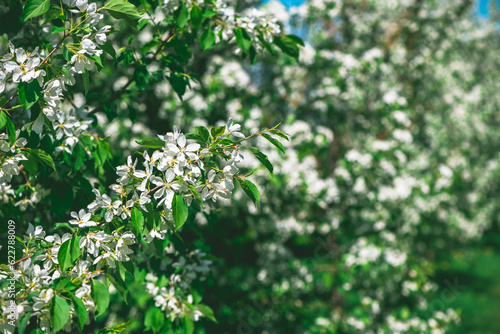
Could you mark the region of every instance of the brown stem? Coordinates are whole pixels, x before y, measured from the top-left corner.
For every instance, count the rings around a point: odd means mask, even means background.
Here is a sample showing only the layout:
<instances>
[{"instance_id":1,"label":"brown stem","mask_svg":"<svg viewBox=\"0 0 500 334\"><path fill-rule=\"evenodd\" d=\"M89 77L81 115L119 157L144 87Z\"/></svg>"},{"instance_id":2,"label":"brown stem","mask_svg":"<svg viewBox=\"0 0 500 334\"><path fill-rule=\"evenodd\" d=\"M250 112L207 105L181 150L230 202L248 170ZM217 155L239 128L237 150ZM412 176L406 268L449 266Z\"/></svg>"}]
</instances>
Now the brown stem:
<instances>
[{"instance_id":1,"label":"brown stem","mask_svg":"<svg viewBox=\"0 0 500 334\"><path fill-rule=\"evenodd\" d=\"M17 265L19 263L27 259L32 257L33 255L34 254L30 254L16 261L9 266L12 266Z\"/></svg>"}]
</instances>

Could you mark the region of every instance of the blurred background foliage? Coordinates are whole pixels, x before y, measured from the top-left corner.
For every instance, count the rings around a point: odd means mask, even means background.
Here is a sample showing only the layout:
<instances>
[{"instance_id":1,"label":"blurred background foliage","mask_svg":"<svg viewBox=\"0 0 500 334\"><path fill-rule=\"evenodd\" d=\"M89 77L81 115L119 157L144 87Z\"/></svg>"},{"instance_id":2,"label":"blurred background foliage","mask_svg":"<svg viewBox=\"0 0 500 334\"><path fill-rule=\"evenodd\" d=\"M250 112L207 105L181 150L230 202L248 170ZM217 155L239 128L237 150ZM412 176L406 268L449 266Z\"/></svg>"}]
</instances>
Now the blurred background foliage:
<instances>
[{"instance_id":1,"label":"blurred background foliage","mask_svg":"<svg viewBox=\"0 0 500 334\"><path fill-rule=\"evenodd\" d=\"M87 101L102 100L109 123L102 131L111 136L113 150L134 151L129 139L166 131L175 123L186 129L196 125L218 124L231 117L250 132L283 121L282 129L292 135L286 155L268 154L277 167L275 175L270 181L261 169L252 176L264 195L259 209L238 195L235 204L197 216L197 224L183 230L189 241L215 257L214 275L207 281L203 302L213 307L219 323L202 322L198 333L498 333L499 287L498 176L499 125L498 58L499 38L495 5L490 3L488 20L478 15L479 4L469 0L439 1L312 0L286 8L276 1L266 3L235 1L237 12L258 7L276 16L284 30L301 36L306 42L298 62L289 57L280 57L277 66L270 53L258 57L256 64L242 63L232 49L215 48L188 65L189 74L197 81L181 100L168 86L159 84L140 90L132 85L126 89L128 102L116 105L106 103L106 92L119 89L128 67L102 70L103 77L116 76L115 87L97 87ZM149 34L142 31L130 41L147 41ZM248 170L258 165L248 157Z\"/></svg>"},{"instance_id":2,"label":"blurred background foliage","mask_svg":"<svg viewBox=\"0 0 500 334\"><path fill-rule=\"evenodd\" d=\"M223 125L231 116L246 134L283 122L280 128L291 135L284 154L279 154L264 140L258 142L276 167L273 178L250 156L246 156L246 168L262 193L261 206L256 207L239 191L232 202L203 211L181 230L185 243L211 255L213 273L204 284L194 285L195 296L214 309L218 324L203 319L196 333L312 333L499 333L500 295L500 204L498 200L500 169L500 98L498 88L500 41L497 2L479 3L469 0L310 0L300 4L235 0L229 2L239 12L258 8L275 16L284 32L297 34L306 41L298 58L273 55L273 49L258 55L253 65L230 47L216 47L203 54L197 42L166 49L184 60L183 69L193 80L191 88L180 94L168 83L154 79L159 66L153 62L144 67L127 47L118 51L119 66L105 65L95 77L88 95L69 93L75 105L93 108L103 136L108 136L114 157L109 166L124 164L126 156L140 149L135 140L171 131L173 124L186 131L200 125ZM130 294L128 306L117 293L107 314L97 319L99 326L131 321L128 332L140 332L145 317L141 312L155 305L143 284L147 272L164 273L169 259L138 270L135 279L127 277ZM113 34L114 44L140 47L153 39L155 31L139 29L133 37L117 29ZM80 196L75 200L82 207L89 199ZM163 21L160 7L152 16ZM153 1L132 1L138 5ZM77 85L73 92L84 91ZM99 180L109 185L113 180Z\"/></svg>"}]
</instances>

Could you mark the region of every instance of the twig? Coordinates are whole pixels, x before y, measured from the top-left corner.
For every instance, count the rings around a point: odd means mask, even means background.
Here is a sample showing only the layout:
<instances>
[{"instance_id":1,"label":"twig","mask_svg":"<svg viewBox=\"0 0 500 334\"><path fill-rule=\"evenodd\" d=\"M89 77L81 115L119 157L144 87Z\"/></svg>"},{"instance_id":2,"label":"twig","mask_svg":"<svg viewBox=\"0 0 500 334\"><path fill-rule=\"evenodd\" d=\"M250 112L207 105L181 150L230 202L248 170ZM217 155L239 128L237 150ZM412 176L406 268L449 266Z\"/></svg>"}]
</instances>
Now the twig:
<instances>
[{"instance_id":1,"label":"twig","mask_svg":"<svg viewBox=\"0 0 500 334\"><path fill-rule=\"evenodd\" d=\"M16 261L9 266L12 266L17 265L19 263L27 259L32 257L33 256L33 252L32 254L30 254Z\"/></svg>"}]
</instances>

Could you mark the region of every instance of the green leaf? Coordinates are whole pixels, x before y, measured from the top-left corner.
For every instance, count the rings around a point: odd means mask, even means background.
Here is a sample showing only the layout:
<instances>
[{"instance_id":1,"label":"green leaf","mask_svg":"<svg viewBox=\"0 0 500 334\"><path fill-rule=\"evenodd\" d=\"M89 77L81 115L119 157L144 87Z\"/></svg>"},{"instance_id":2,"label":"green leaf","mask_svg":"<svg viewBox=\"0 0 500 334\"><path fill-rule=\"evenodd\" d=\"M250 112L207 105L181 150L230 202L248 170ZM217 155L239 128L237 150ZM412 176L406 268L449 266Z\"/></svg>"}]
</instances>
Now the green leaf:
<instances>
[{"instance_id":1,"label":"green leaf","mask_svg":"<svg viewBox=\"0 0 500 334\"><path fill-rule=\"evenodd\" d=\"M123 281L125 281L125 278L126 270L122 263L119 261L116 262L116 263L118 270L120 276Z\"/></svg>"},{"instance_id":2,"label":"green leaf","mask_svg":"<svg viewBox=\"0 0 500 334\"><path fill-rule=\"evenodd\" d=\"M287 38L299 45L304 46L304 44L303 40L299 37L295 35L289 34L290 35L285 35L286 37Z\"/></svg>"},{"instance_id":3,"label":"green leaf","mask_svg":"<svg viewBox=\"0 0 500 334\"><path fill-rule=\"evenodd\" d=\"M139 13L134 5L124 0L110 0L104 7L108 12L111 16L117 19L123 19L127 21L131 26L137 27L138 22L142 17Z\"/></svg>"},{"instance_id":4,"label":"green leaf","mask_svg":"<svg viewBox=\"0 0 500 334\"><path fill-rule=\"evenodd\" d=\"M131 216L131 220L136 232L135 234L138 240L142 240L142 235L144 223L144 217L142 213L139 209L135 208L132 208Z\"/></svg>"},{"instance_id":5,"label":"green leaf","mask_svg":"<svg viewBox=\"0 0 500 334\"><path fill-rule=\"evenodd\" d=\"M209 143L210 139L210 134L208 130L203 126L198 126L196 129L197 132L203 140L204 142Z\"/></svg>"},{"instance_id":6,"label":"green leaf","mask_svg":"<svg viewBox=\"0 0 500 334\"><path fill-rule=\"evenodd\" d=\"M77 318L76 326L81 333L83 333L83 329L88 318L88 312L87 314L86 308L81 299L73 295L71 296Z\"/></svg>"},{"instance_id":7,"label":"green leaf","mask_svg":"<svg viewBox=\"0 0 500 334\"><path fill-rule=\"evenodd\" d=\"M195 305L198 309L205 317L214 322L217 323L217 321L214 315L213 311L209 306L202 304Z\"/></svg>"},{"instance_id":8,"label":"green leaf","mask_svg":"<svg viewBox=\"0 0 500 334\"><path fill-rule=\"evenodd\" d=\"M271 130L272 133L283 138L288 141L289 141L289 135L282 131L278 129L274 129L276 130Z\"/></svg>"},{"instance_id":9,"label":"green leaf","mask_svg":"<svg viewBox=\"0 0 500 334\"><path fill-rule=\"evenodd\" d=\"M100 313L98 314L100 315L104 312L105 312L109 305L110 298L109 295L109 291L107 287L105 285L98 281L94 279L92 285L93 283L92 292L92 297L96 305L96 311Z\"/></svg>"},{"instance_id":10,"label":"green leaf","mask_svg":"<svg viewBox=\"0 0 500 334\"><path fill-rule=\"evenodd\" d=\"M9 139L9 145L11 146L15 143L16 139L16 133L14 125L12 121L8 116L6 119L6 128Z\"/></svg>"},{"instance_id":11,"label":"green leaf","mask_svg":"<svg viewBox=\"0 0 500 334\"><path fill-rule=\"evenodd\" d=\"M74 166L74 171L78 171L84 163L86 155L87 155L85 150L80 143L77 143L75 146L74 150L76 157L75 163Z\"/></svg>"},{"instance_id":12,"label":"green leaf","mask_svg":"<svg viewBox=\"0 0 500 334\"><path fill-rule=\"evenodd\" d=\"M25 333L26 328L28 324L29 319L31 318L32 314L31 312L27 312L20 320L17 329L19 333ZM8 333L8 331L4 331L7 333Z\"/></svg>"},{"instance_id":13,"label":"green leaf","mask_svg":"<svg viewBox=\"0 0 500 334\"><path fill-rule=\"evenodd\" d=\"M177 94L181 100L186 90L188 83L186 82L187 78L185 76L174 73L172 73L169 77L168 79L172 87Z\"/></svg>"},{"instance_id":14,"label":"green leaf","mask_svg":"<svg viewBox=\"0 0 500 334\"><path fill-rule=\"evenodd\" d=\"M214 127L211 128L211 134L214 139L222 135L224 132L226 128L225 126L221 126L216 128Z\"/></svg>"},{"instance_id":15,"label":"green leaf","mask_svg":"<svg viewBox=\"0 0 500 334\"><path fill-rule=\"evenodd\" d=\"M30 151L35 154L38 158L38 160L44 164L45 165L52 168L53 170L57 172L55 166L54 162L51 156L41 149L34 149Z\"/></svg>"},{"instance_id":16,"label":"green leaf","mask_svg":"<svg viewBox=\"0 0 500 334\"><path fill-rule=\"evenodd\" d=\"M89 74L87 70L83 70L85 71L82 74L83 82L84 86L85 96L88 94L89 88Z\"/></svg>"},{"instance_id":17,"label":"green leaf","mask_svg":"<svg viewBox=\"0 0 500 334\"><path fill-rule=\"evenodd\" d=\"M275 45L276 45L286 54L296 59L298 59L299 55L299 48L297 45L296 41L292 38L291 38L286 35L282 35L280 36L275 36L273 41Z\"/></svg>"},{"instance_id":18,"label":"green leaf","mask_svg":"<svg viewBox=\"0 0 500 334\"><path fill-rule=\"evenodd\" d=\"M164 314L159 308L155 307L150 307L152 308L149 308L145 316L144 325L147 329L151 329L154 333L158 333L163 325L165 320L165 316Z\"/></svg>"},{"instance_id":19,"label":"green leaf","mask_svg":"<svg viewBox=\"0 0 500 334\"><path fill-rule=\"evenodd\" d=\"M0 110L0 129L1 129L7 124L7 120L8 116L4 112Z\"/></svg>"},{"instance_id":20,"label":"green leaf","mask_svg":"<svg viewBox=\"0 0 500 334\"><path fill-rule=\"evenodd\" d=\"M175 231L176 231L181 228L186 221L188 216L188 207L184 199L181 195L176 194L174 197L172 205L173 217L174 220L176 224L176 228Z\"/></svg>"},{"instance_id":21,"label":"green leaf","mask_svg":"<svg viewBox=\"0 0 500 334\"><path fill-rule=\"evenodd\" d=\"M119 280L116 280L111 274L107 273L105 273L106 278L108 279L111 284L115 287L123 298L126 304L128 304L127 299L127 293L126 288L123 282Z\"/></svg>"},{"instance_id":22,"label":"green leaf","mask_svg":"<svg viewBox=\"0 0 500 334\"><path fill-rule=\"evenodd\" d=\"M23 159L22 164L30 174L35 175L37 174L38 170L38 165L36 157L29 153L29 151L26 151L24 154L28 160L24 160Z\"/></svg>"},{"instance_id":23,"label":"green leaf","mask_svg":"<svg viewBox=\"0 0 500 334\"><path fill-rule=\"evenodd\" d=\"M28 0L25 5L24 7L23 14L24 20L25 22L31 18L41 15L47 12L50 7L50 0Z\"/></svg>"},{"instance_id":24,"label":"green leaf","mask_svg":"<svg viewBox=\"0 0 500 334\"><path fill-rule=\"evenodd\" d=\"M60 247L58 254L58 261L62 272L64 272L69 268L70 268L72 264L71 257L71 250L70 246L71 240L72 239L65 241Z\"/></svg>"},{"instance_id":25,"label":"green leaf","mask_svg":"<svg viewBox=\"0 0 500 334\"><path fill-rule=\"evenodd\" d=\"M144 147L156 149L165 147L165 142L159 138L157 137L147 137L143 139L135 142Z\"/></svg>"},{"instance_id":26,"label":"green leaf","mask_svg":"<svg viewBox=\"0 0 500 334\"><path fill-rule=\"evenodd\" d=\"M69 306L65 299L56 294L52 302L51 313L52 322L53 328L53 332L56 333L62 329L66 324L69 319Z\"/></svg>"},{"instance_id":27,"label":"green leaf","mask_svg":"<svg viewBox=\"0 0 500 334\"><path fill-rule=\"evenodd\" d=\"M212 29L208 29L201 35L200 39L200 43L203 50L203 51L207 51L208 50L214 45L215 41L215 34Z\"/></svg>"},{"instance_id":28,"label":"green leaf","mask_svg":"<svg viewBox=\"0 0 500 334\"><path fill-rule=\"evenodd\" d=\"M238 28L234 30L236 41L237 43L244 53L248 52L252 43L252 41L248 33L245 29L241 28Z\"/></svg>"},{"instance_id":29,"label":"green leaf","mask_svg":"<svg viewBox=\"0 0 500 334\"><path fill-rule=\"evenodd\" d=\"M283 153L285 153L285 150L282 144L276 139L272 137L268 134L264 133L260 134L272 144L276 147Z\"/></svg>"},{"instance_id":30,"label":"green leaf","mask_svg":"<svg viewBox=\"0 0 500 334\"><path fill-rule=\"evenodd\" d=\"M258 188L250 181L246 179L243 179L239 177L235 177L241 187L247 195L254 203L256 206L259 205L260 201L260 194Z\"/></svg>"},{"instance_id":31,"label":"green leaf","mask_svg":"<svg viewBox=\"0 0 500 334\"><path fill-rule=\"evenodd\" d=\"M177 25L181 28L182 28L187 24L189 15L188 8L182 4L182 1L181 3L179 12L177 16Z\"/></svg>"},{"instance_id":32,"label":"green leaf","mask_svg":"<svg viewBox=\"0 0 500 334\"><path fill-rule=\"evenodd\" d=\"M201 9L196 5L193 5L193 6L190 13L191 21L191 23L195 29L199 29L201 27L203 18Z\"/></svg>"},{"instance_id":33,"label":"green leaf","mask_svg":"<svg viewBox=\"0 0 500 334\"><path fill-rule=\"evenodd\" d=\"M184 330L184 334L192 334L194 331L194 322L192 318L188 315L185 315L184 317L183 326Z\"/></svg>"},{"instance_id":34,"label":"green leaf","mask_svg":"<svg viewBox=\"0 0 500 334\"><path fill-rule=\"evenodd\" d=\"M38 80L34 80L30 83L23 82L19 84L18 88L19 100L23 104L25 109L29 109L39 98L41 94L41 89Z\"/></svg>"},{"instance_id":35,"label":"green leaf","mask_svg":"<svg viewBox=\"0 0 500 334\"><path fill-rule=\"evenodd\" d=\"M115 50L111 43L109 41L105 41L107 42L102 45L101 46L102 50L103 50L107 53L113 58L116 60L117 55Z\"/></svg>"},{"instance_id":36,"label":"green leaf","mask_svg":"<svg viewBox=\"0 0 500 334\"><path fill-rule=\"evenodd\" d=\"M71 238L70 250L71 258L71 263L73 263L79 258L81 254L81 250L79 245L80 239L80 237L76 235Z\"/></svg>"},{"instance_id":37,"label":"green leaf","mask_svg":"<svg viewBox=\"0 0 500 334\"><path fill-rule=\"evenodd\" d=\"M146 66L142 64L137 66L134 72L134 79L138 87L142 90L146 89L149 83L150 79L150 74Z\"/></svg>"},{"instance_id":38,"label":"green leaf","mask_svg":"<svg viewBox=\"0 0 500 334\"><path fill-rule=\"evenodd\" d=\"M249 147L249 149L254 155L268 170L272 175L273 173L273 167L269 160L267 156L261 152L255 147Z\"/></svg>"},{"instance_id":39,"label":"green leaf","mask_svg":"<svg viewBox=\"0 0 500 334\"><path fill-rule=\"evenodd\" d=\"M196 200L203 208L203 203L201 199L201 196L194 186L190 184L188 184L188 187L191 191Z\"/></svg>"}]
</instances>

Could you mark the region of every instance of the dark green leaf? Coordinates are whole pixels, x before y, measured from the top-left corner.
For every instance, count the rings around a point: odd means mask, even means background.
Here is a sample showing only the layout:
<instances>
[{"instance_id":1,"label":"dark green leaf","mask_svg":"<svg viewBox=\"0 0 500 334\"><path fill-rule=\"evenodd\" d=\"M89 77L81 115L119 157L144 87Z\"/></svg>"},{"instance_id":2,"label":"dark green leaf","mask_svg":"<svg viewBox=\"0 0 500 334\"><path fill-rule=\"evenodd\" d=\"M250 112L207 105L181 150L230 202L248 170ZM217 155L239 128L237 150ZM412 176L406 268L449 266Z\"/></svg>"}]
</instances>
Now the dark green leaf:
<instances>
[{"instance_id":1,"label":"dark green leaf","mask_svg":"<svg viewBox=\"0 0 500 334\"><path fill-rule=\"evenodd\" d=\"M195 29L199 29L201 27L203 18L201 9L196 5L193 5L193 6L190 13L191 21L191 23Z\"/></svg>"},{"instance_id":2,"label":"dark green leaf","mask_svg":"<svg viewBox=\"0 0 500 334\"><path fill-rule=\"evenodd\" d=\"M142 240L142 234L144 223L144 217L142 213L139 209L135 208L132 208L131 216L131 220L136 232L135 234L138 240Z\"/></svg>"},{"instance_id":3,"label":"dark green leaf","mask_svg":"<svg viewBox=\"0 0 500 334\"><path fill-rule=\"evenodd\" d=\"M260 201L260 194L258 188L251 181L237 177L236 178L236 179L242 188L249 198L253 201L255 205L259 205Z\"/></svg>"},{"instance_id":4,"label":"dark green leaf","mask_svg":"<svg viewBox=\"0 0 500 334\"><path fill-rule=\"evenodd\" d=\"M237 43L244 53L248 52L252 43L252 41L248 33L245 29L241 28L236 28L234 31Z\"/></svg>"},{"instance_id":5,"label":"dark green leaf","mask_svg":"<svg viewBox=\"0 0 500 334\"><path fill-rule=\"evenodd\" d=\"M8 116L4 113L6 112L0 111L0 129L1 129L6 125Z\"/></svg>"},{"instance_id":6,"label":"dark green leaf","mask_svg":"<svg viewBox=\"0 0 500 334\"><path fill-rule=\"evenodd\" d=\"M109 41L106 41L101 47L102 49L112 57L113 57L115 60L117 56L113 46L112 45Z\"/></svg>"},{"instance_id":7,"label":"dark green leaf","mask_svg":"<svg viewBox=\"0 0 500 334\"><path fill-rule=\"evenodd\" d=\"M85 95L87 95L89 90L89 74L87 70L84 70L82 75L84 87Z\"/></svg>"},{"instance_id":8,"label":"dark green leaf","mask_svg":"<svg viewBox=\"0 0 500 334\"><path fill-rule=\"evenodd\" d=\"M28 322L32 315L31 312L27 312L20 320L17 329L19 333L25 333L25 332ZM7 333L8 333L8 331L4 331Z\"/></svg>"},{"instance_id":9,"label":"dark green leaf","mask_svg":"<svg viewBox=\"0 0 500 334\"><path fill-rule=\"evenodd\" d=\"M79 244L80 240L80 236L76 235L71 238L70 250L71 256L71 262L73 263L80 257L81 251Z\"/></svg>"},{"instance_id":10,"label":"dark green leaf","mask_svg":"<svg viewBox=\"0 0 500 334\"><path fill-rule=\"evenodd\" d=\"M152 308L149 308L145 316L144 324L147 329L151 329L154 333L158 333L163 325L165 320L165 316L164 314L159 308L155 307L150 307Z\"/></svg>"},{"instance_id":11,"label":"dark green leaf","mask_svg":"<svg viewBox=\"0 0 500 334\"><path fill-rule=\"evenodd\" d=\"M88 314L86 310L86 308L81 299L73 295L72 300L77 318L76 326L81 333L83 333L83 329L88 318Z\"/></svg>"},{"instance_id":12,"label":"dark green leaf","mask_svg":"<svg viewBox=\"0 0 500 334\"><path fill-rule=\"evenodd\" d=\"M267 156L261 152L255 147L249 147L249 149L260 162L268 169L271 174L273 174L273 167L269 160Z\"/></svg>"},{"instance_id":13,"label":"dark green leaf","mask_svg":"<svg viewBox=\"0 0 500 334\"><path fill-rule=\"evenodd\" d=\"M274 44L278 46L284 53L296 59L298 59L299 55L299 48L295 40L285 35L281 35L283 36L275 36L274 39Z\"/></svg>"},{"instance_id":14,"label":"dark green leaf","mask_svg":"<svg viewBox=\"0 0 500 334\"><path fill-rule=\"evenodd\" d=\"M197 132L203 140L204 142L209 143L210 139L210 134L208 130L203 126L198 126L196 129Z\"/></svg>"},{"instance_id":15,"label":"dark green leaf","mask_svg":"<svg viewBox=\"0 0 500 334\"><path fill-rule=\"evenodd\" d=\"M100 315L104 312L105 312L109 305L110 298L109 295L109 291L107 287L105 285L98 281L94 279L92 285L93 285L92 290L92 298L93 298L96 305L96 311L100 313L98 314Z\"/></svg>"},{"instance_id":16,"label":"dark green leaf","mask_svg":"<svg viewBox=\"0 0 500 334\"><path fill-rule=\"evenodd\" d=\"M72 264L71 257L71 250L70 246L71 240L72 239L65 241L60 247L58 254L58 261L62 272L64 272L69 268L70 268Z\"/></svg>"},{"instance_id":17,"label":"dark green leaf","mask_svg":"<svg viewBox=\"0 0 500 334\"><path fill-rule=\"evenodd\" d=\"M16 140L16 133L14 125L12 121L9 117L6 117L6 128L9 139L9 143L11 147L15 142Z\"/></svg>"},{"instance_id":18,"label":"dark green leaf","mask_svg":"<svg viewBox=\"0 0 500 334\"><path fill-rule=\"evenodd\" d=\"M165 147L165 142L159 138L157 137L147 137L143 139L135 142L144 147L156 149Z\"/></svg>"},{"instance_id":19,"label":"dark green leaf","mask_svg":"<svg viewBox=\"0 0 500 334\"><path fill-rule=\"evenodd\" d=\"M34 149L32 150L31 150L38 158L40 162L41 162L45 165L52 168L55 172L56 170L55 165L53 160L51 156L49 155L44 151L40 149Z\"/></svg>"},{"instance_id":20,"label":"dark green leaf","mask_svg":"<svg viewBox=\"0 0 500 334\"><path fill-rule=\"evenodd\" d=\"M273 130L271 130L272 133L281 137L287 140L288 142L289 140L288 135L282 131L277 129Z\"/></svg>"},{"instance_id":21,"label":"dark green leaf","mask_svg":"<svg viewBox=\"0 0 500 334\"><path fill-rule=\"evenodd\" d=\"M104 7L109 13L113 17L117 19L124 19L130 24L135 27L137 26L138 22L141 18L141 16L134 5L124 0L110 0Z\"/></svg>"},{"instance_id":22,"label":"dark green leaf","mask_svg":"<svg viewBox=\"0 0 500 334\"><path fill-rule=\"evenodd\" d=\"M52 302L51 313L53 332L56 333L62 329L66 324L69 319L69 306L65 299L56 294Z\"/></svg>"},{"instance_id":23,"label":"dark green leaf","mask_svg":"<svg viewBox=\"0 0 500 334\"><path fill-rule=\"evenodd\" d=\"M146 66L142 64L137 66L134 72L134 79L139 89L143 90L146 89L149 83L150 78L150 74Z\"/></svg>"},{"instance_id":24,"label":"dark green leaf","mask_svg":"<svg viewBox=\"0 0 500 334\"><path fill-rule=\"evenodd\" d=\"M23 13L24 21L30 20L29 19L43 14L47 12L50 7L50 0L28 0L25 5L24 8Z\"/></svg>"},{"instance_id":25,"label":"dark green leaf","mask_svg":"<svg viewBox=\"0 0 500 334\"><path fill-rule=\"evenodd\" d=\"M172 208L173 218L176 224L176 231L183 226L183 225L186 221L188 216L188 207L184 199L181 195L176 194L173 199Z\"/></svg>"},{"instance_id":26,"label":"dark green leaf","mask_svg":"<svg viewBox=\"0 0 500 334\"><path fill-rule=\"evenodd\" d=\"M215 35L213 31L214 30L208 29L201 35L200 39L200 43L203 50L206 51L210 49L214 44L215 40Z\"/></svg>"},{"instance_id":27,"label":"dark green leaf","mask_svg":"<svg viewBox=\"0 0 500 334\"><path fill-rule=\"evenodd\" d=\"M203 203L201 199L201 196L194 186L190 184L188 184L188 187L192 193L198 203L203 207Z\"/></svg>"},{"instance_id":28,"label":"dark green leaf","mask_svg":"<svg viewBox=\"0 0 500 334\"><path fill-rule=\"evenodd\" d=\"M209 306L202 304L195 305L198 309L205 317L214 322L217 323L217 321L214 315L213 311Z\"/></svg>"},{"instance_id":29,"label":"dark green leaf","mask_svg":"<svg viewBox=\"0 0 500 334\"><path fill-rule=\"evenodd\" d=\"M184 317L183 326L184 330L184 334L193 334L194 330L194 322L192 318L189 315L185 315Z\"/></svg>"},{"instance_id":30,"label":"dark green leaf","mask_svg":"<svg viewBox=\"0 0 500 334\"><path fill-rule=\"evenodd\" d=\"M23 160L22 163L23 165L30 174L35 175L37 174L38 170L38 165L36 157L29 153L29 151L26 151L24 154L28 160Z\"/></svg>"},{"instance_id":31,"label":"dark green leaf","mask_svg":"<svg viewBox=\"0 0 500 334\"><path fill-rule=\"evenodd\" d=\"M168 79L172 87L182 101L182 96L183 96L186 90L187 85L188 85L186 81L187 80L185 76L174 73L173 72Z\"/></svg>"},{"instance_id":32,"label":"dark green leaf","mask_svg":"<svg viewBox=\"0 0 500 334\"><path fill-rule=\"evenodd\" d=\"M189 12L187 7L183 5L182 1L181 3L179 12L177 16L177 25L181 28L183 28L186 24L188 21Z\"/></svg>"},{"instance_id":33,"label":"dark green leaf","mask_svg":"<svg viewBox=\"0 0 500 334\"><path fill-rule=\"evenodd\" d=\"M276 139L272 137L268 134L264 133L260 134L276 147L283 153L285 153L285 150L282 144Z\"/></svg>"},{"instance_id":34,"label":"dark green leaf","mask_svg":"<svg viewBox=\"0 0 500 334\"><path fill-rule=\"evenodd\" d=\"M214 139L222 135L225 131L226 127L225 126L221 126L216 128L214 127L211 128L211 134Z\"/></svg>"}]
</instances>

